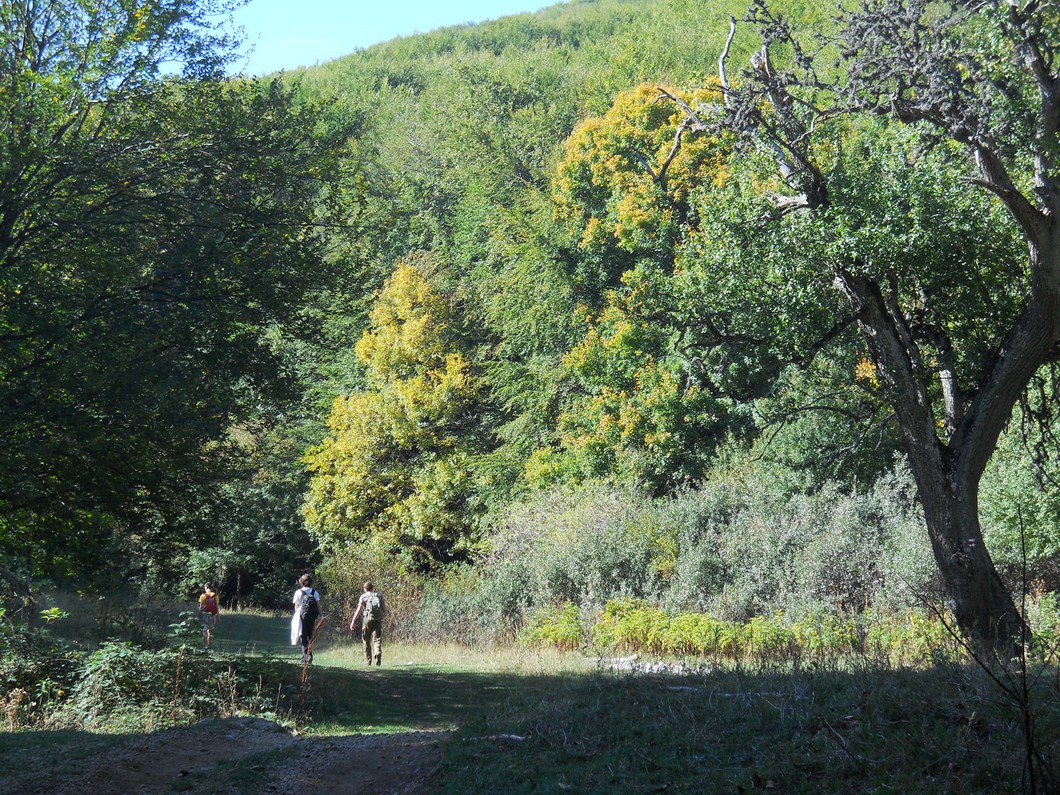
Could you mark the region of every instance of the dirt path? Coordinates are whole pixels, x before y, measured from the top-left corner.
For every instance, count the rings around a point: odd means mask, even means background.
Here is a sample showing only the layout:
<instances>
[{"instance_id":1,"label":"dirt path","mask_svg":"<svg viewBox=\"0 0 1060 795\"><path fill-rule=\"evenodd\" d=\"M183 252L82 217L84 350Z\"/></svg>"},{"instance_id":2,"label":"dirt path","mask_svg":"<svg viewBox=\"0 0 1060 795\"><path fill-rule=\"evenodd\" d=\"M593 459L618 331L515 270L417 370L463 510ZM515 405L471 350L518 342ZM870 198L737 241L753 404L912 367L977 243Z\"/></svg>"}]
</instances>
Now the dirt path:
<instances>
[{"instance_id":1,"label":"dirt path","mask_svg":"<svg viewBox=\"0 0 1060 795\"><path fill-rule=\"evenodd\" d=\"M209 719L189 728L169 730L124 742L89 759L78 762L74 770L60 776L33 771L0 782L2 795L31 792L41 795L109 795L113 793L156 794L182 792L205 793L281 793L300 792L417 795L430 792L449 733L434 731L324 738L297 737L275 723L255 718ZM28 765L34 756L27 754Z\"/></svg>"}]
</instances>

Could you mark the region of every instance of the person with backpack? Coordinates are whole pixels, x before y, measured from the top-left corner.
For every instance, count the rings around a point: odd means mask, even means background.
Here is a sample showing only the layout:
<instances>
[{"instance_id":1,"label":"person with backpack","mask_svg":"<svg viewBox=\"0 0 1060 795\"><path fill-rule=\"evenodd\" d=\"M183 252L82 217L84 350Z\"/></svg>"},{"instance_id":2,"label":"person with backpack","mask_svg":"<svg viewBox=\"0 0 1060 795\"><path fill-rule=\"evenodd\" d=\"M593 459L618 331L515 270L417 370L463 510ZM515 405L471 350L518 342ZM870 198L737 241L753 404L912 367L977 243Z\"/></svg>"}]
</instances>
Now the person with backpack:
<instances>
[{"instance_id":1,"label":"person with backpack","mask_svg":"<svg viewBox=\"0 0 1060 795\"><path fill-rule=\"evenodd\" d=\"M299 580L300 587L295 591L292 598L293 610L291 629L291 644L296 645L300 644L302 648L302 663L312 663L312 646L314 629L320 614L320 594L312 587L313 579L307 572Z\"/></svg>"},{"instance_id":2,"label":"person with backpack","mask_svg":"<svg viewBox=\"0 0 1060 795\"><path fill-rule=\"evenodd\" d=\"M218 621L219 613L218 597L210 582L206 582L203 587L203 592L198 599L200 621L204 646L210 646L212 635Z\"/></svg>"},{"instance_id":3,"label":"person with backpack","mask_svg":"<svg viewBox=\"0 0 1060 795\"><path fill-rule=\"evenodd\" d=\"M359 618L363 616L362 637L366 662L369 667L374 661L377 666L381 665L381 656L382 636L381 632L383 613L385 605L382 595L374 590L373 582L369 581L364 584L364 592L359 599L357 609L351 621L350 627L351 631L356 631L356 625Z\"/></svg>"}]
</instances>

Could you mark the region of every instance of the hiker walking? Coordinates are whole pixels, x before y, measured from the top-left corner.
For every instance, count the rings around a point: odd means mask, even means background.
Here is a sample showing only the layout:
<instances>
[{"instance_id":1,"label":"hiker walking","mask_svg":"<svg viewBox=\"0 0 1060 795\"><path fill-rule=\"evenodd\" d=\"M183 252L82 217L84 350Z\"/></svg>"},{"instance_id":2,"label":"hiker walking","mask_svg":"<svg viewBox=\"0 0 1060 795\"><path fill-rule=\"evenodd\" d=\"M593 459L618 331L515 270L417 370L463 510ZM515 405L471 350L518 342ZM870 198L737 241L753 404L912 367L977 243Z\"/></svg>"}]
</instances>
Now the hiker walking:
<instances>
[{"instance_id":1,"label":"hiker walking","mask_svg":"<svg viewBox=\"0 0 1060 795\"><path fill-rule=\"evenodd\" d=\"M357 609L351 621L350 630L355 632L358 619L363 615L362 638L364 649L366 664L371 666L374 661L377 666L381 665L381 657L382 637L381 632L384 603L382 595L374 590L373 582L369 581L364 584L364 592L359 599Z\"/></svg>"},{"instance_id":2,"label":"hiker walking","mask_svg":"<svg viewBox=\"0 0 1060 795\"><path fill-rule=\"evenodd\" d=\"M200 621L204 646L209 646L212 639L212 634L217 624L219 613L218 597L211 582L206 582L203 586L203 592L198 599Z\"/></svg>"},{"instance_id":3,"label":"hiker walking","mask_svg":"<svg viewBox=\"0 0 1060 795\"><path fill-rule=\"evenodd\" d=\"M313 577L306 572L299 580L300 587L295 591L292 598L293 614L291 625L291 644L296 645L300 644L302 649L302 663L312 663L312 644L315 625L320 614L320 594L312 588Z\"/></svg>"}]
</instances>

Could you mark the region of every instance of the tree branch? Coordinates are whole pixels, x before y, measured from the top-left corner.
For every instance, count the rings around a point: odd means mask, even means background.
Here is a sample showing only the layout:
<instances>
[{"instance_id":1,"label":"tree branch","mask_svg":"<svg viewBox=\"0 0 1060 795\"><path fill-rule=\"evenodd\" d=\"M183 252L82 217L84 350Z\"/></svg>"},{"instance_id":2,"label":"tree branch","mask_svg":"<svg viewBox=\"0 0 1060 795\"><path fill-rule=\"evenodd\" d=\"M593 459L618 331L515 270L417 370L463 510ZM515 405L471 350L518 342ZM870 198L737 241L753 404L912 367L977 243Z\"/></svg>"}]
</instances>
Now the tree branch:
<instances>
[{"instance_id":1,"label":"tree branch","mask_svg":"<svg viewBox=\"0 0 1060 795\"><path fill-rule=\"evenodd\" d=\"M719 80L722 90L725 107L730 109L731 103L729 95L730 87L726 73L726 63L737 28L737 22L734 16L730 16L730 30L724 47L718 61L718 66Z\"/></svg>"}]
</instances>

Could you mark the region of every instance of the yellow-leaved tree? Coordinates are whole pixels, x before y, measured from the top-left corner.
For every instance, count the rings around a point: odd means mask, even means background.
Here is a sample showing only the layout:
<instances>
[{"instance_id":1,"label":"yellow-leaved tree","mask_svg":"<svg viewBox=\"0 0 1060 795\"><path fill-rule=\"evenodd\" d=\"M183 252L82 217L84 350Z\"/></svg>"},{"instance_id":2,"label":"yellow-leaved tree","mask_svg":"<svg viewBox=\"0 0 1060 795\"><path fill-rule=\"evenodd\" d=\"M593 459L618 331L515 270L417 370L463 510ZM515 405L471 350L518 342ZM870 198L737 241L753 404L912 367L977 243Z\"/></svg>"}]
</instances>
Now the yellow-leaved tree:
<instances>
[{"instance_id":1,"label":"yellow-leaved tree","mask_svg":"<svg viewBox=\"0 0 1060 795\"><path fill-rule=\"evenodd\" d=\"M370 312L369 326L356 345L356 356L366 369L366 390L335 399L328 421L329 435L305 455L312 477L304 511L308 527L326 549L342 543L370 541L399 556L410 566L421 568L467 556L476 541L471 512L466 510L471 488L471 462L476 450L475 415L480 385L452 330L450 306L425 277L422 263L401 262L386 281Z\"/></svg>"},{"instance_id":2,"label":"yellow-leaved tree","mask_svg":"<svg viewBox=\"0 0 1060 795\"><path fill-rule=\"evenodd\" d=\"M721 93L711 87L687 91L644 84L618 94L609 110L601 116L584 119L569 136L551 188L556 218L565 228L575 249L575 277L595 295L603 295L606 289L620 287L622 274L646 259L659 263L672 263L676 247L688 222L690 192L707 184L723 182L729 176L724 164L730 151L714 137L701 134L689 138L682 124L686 114L672 97L690 105L721 102Z\"/></svg>"},{"instance_id":3,"label":"yellow-leaved tree","mask_svg":"<svg viewBox=\"0 0 1060 795\"><path fill-rule=\"evenodd\" d=\"M577 387L558 418L559 442L534 451L524 473L531 485L546 485L558 481L608 477L637 481L659 492L696 479L706 466L725 419L726 405L700 385L701 368L692 364L693 354L683 349L682 280L675 272L675 257L682 238L695 229L689 214L691 192L726 182L728 149L726 143L704 133L685 139L684 112L674 99L690 105L721 102L720 92L710 88L689 92L646 84L619 94L608 112L581 122L569 136L551 188L556 217L569 234L574 282L583 285L587 305L578 309L584 332L563 358L564 370Z\"/></svg>"}]
</instances>

